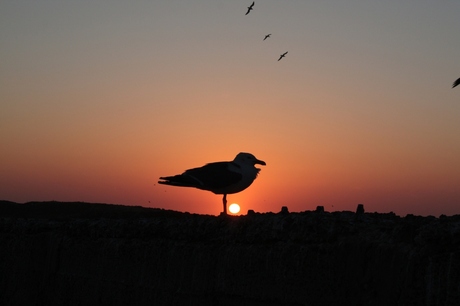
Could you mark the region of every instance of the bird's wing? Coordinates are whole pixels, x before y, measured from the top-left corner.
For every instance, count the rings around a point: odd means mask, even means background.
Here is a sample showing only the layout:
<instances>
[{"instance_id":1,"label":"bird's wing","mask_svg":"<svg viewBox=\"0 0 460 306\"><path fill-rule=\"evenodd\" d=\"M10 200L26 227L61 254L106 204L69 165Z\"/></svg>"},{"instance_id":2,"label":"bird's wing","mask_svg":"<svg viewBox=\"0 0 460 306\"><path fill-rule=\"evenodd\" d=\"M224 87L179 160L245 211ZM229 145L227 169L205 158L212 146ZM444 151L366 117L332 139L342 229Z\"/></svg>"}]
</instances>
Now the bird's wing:
<instances>
[{"instance_id":1,"label":"bird's wing","mask_svg":"<svg viewBox=\"0 0 460 306\"><path fill-rule=\"evenodd\" d=\"M253 2L250 6L251 10L252 9L255 3L255 1L253 1Z\"/></svg>"},{"instance_id":2,"label":"bird's wing","mask_svg":"<svg viewBox=\"0 0 460 306\"><path fill-rule=\"evenodd\" d=\"M196 186L197 188L209 190L217 189L232 185L236 183L241 180L243 174L228 170L228 167L231 162L216 162L207 164L203 167L190 169L184 172L182 175L188 176L192 177L201 182L201 186Z\"/></svg>"},{"instance_id":3,"label":"bird's wing","mask_svg":"<svg viewBox=\"0 0 460 306\"><path fill-rule=\"evenodd\" d=\"M460 85L460 78L456 80L453 84L452 88L456 87L456 86Z\"/></svg>"}]
</instances>

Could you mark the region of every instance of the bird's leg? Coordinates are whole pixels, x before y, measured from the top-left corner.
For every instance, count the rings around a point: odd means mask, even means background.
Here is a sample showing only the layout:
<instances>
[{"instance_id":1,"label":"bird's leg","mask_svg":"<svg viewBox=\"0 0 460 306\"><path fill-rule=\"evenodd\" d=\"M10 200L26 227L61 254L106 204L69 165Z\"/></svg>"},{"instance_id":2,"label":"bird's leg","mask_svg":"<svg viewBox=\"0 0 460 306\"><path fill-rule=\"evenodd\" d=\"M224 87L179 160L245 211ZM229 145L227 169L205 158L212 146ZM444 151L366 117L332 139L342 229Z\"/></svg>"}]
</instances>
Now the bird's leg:
<instances>
[{"instance_id":1,"label":"bird's leg","mask_svg":"<svg viewBox=\"0 0 460 306\"><path fill-rule=\"evenodd\" d=\"M227 215L227 209L226 204L227 206L227 200L226 198L227 194L224 194L223 199L223 214L226 215Z\"/></svg>"}]
</instances>

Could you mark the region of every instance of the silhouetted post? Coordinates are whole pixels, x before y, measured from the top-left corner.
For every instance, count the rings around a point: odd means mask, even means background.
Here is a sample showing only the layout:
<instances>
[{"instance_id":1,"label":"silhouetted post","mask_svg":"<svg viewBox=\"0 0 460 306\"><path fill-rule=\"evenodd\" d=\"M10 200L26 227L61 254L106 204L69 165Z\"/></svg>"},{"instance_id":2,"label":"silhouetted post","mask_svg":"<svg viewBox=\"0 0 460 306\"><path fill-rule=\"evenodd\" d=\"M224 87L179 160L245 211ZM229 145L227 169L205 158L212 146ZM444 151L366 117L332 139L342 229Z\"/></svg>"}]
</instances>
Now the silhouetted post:
<instances>
[{"instance_id":1,"label":"silhouetted post","mask_svg":"<svg viewBox=\"0 0 460 306\"><path fill-rule=\"evenodd\" d=\"M317 206L316 208L316 212L320 213L324 212L324 206Z\"/></svg>"},{"instance_id":2,"label":"silhouetted post","mask_svg":"<svg viewBox=\"0 0 460 306\"><path fill-rule=\"evenodd\" d=\"M282 206L280 213L281 214L289 214L288 207L286 206Z\"/></svg>"},{"instance_id":3,"label":"silhouetted post","mask_svg":"<svg viewBox=\"0 0 460 306\"><path fill-rule=\"evenodd\" d=\"M358 204L356 212L356 214L364 214L364 205L362 204Z\"/></svg>"}]
</instances>

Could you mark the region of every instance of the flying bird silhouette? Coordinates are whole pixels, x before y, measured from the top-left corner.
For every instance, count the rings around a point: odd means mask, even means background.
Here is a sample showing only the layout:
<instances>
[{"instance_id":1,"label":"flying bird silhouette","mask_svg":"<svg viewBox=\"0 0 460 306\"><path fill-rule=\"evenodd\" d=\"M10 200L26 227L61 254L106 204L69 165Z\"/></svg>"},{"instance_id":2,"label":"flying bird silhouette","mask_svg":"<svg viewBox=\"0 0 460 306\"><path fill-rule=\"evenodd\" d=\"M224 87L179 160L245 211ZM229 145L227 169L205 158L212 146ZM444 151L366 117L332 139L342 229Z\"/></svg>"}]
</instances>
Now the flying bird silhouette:
<instances>
[{"instance_id":1,"label":"flying bird silhouette","mask_svg":"<svg viewBox=\"0 0 460 306\"><path fill-rule=\"evenodd\" d=\"M460 85L460 78L456 80L453 84L452 88L456 87L456 86Z\"/></svg>"},{"instance_id":2,"label":"flying bird silhouette","mask_svg":"<svg viewBox=\"0 0 460 306\"><path fill-rule=\"evenodd\" d=\"M251 10L252 10L255 3L254 1L248 8L248 9L245 15L249 14Z\"/></svg>"},{"instance_id":3,"label":"flying bird silhouette","mask_svg":"<svg viewBox=\"0 0 460 306\"><path fill-rule=\"evenodd\" d=\"M266 165L264 161L257 159L253 154L242 152L237 155L233 161L225 161L209 163L201 167L189 169L178 175L164 177L160 177L159 184L183 187L192 187L213 192L215 194L223 194L223 214L227 215L227 194L231 194L240 192L249 187L256 178L261 169L255 167L255 164Z\"/></svg>"},{"instance_id":4,"label":"flying bird silhouette","mask_svg":"<svg viewBox=\"0 0 460 306\"><path fill-rule=\"evenodd\" d=\"M267 34L267 36L266 34L263 40L265 40L271 36L271 34Z\"/></svg>"},{"instance_id":5,"label":"flying bird silhouette","mask_svg":"<svg viewBox=\"0 0 460 306\"><path fill-rule=\"evenodd\" d=\"M284 57L285 57L288 52L284 52L286 53L281 54L278 60L279 61Z\"/></svg>"}]
</instances>

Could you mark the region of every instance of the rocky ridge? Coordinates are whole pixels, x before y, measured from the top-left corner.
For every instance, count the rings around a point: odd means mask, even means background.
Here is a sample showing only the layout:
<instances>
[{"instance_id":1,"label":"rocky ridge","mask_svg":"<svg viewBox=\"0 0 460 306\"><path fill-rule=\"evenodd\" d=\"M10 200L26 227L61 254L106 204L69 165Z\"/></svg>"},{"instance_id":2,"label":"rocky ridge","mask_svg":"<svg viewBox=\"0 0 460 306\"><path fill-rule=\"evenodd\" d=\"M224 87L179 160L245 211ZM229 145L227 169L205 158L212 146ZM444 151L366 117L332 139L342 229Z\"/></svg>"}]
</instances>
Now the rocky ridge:
<instances>
[{"instance_id":1,"label":"rocky ridge","mask_svg":"<svg viewBox=\"0 0 460 306\"><path fill-rule=\"evenodd\" d=\"M0 206L0 305L293 305L456 305L460 299L460 216L423 217L410 215L402 217L391 214L365 213L359 209L355 212L325 212L321 210L290 213L285 208L279 213L250 213L239 217L199 215L166 210L139 207L82 203L36 202L21 204L3 201Z\"/></svg>"}]
</instances>

